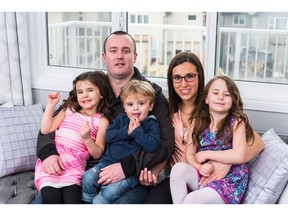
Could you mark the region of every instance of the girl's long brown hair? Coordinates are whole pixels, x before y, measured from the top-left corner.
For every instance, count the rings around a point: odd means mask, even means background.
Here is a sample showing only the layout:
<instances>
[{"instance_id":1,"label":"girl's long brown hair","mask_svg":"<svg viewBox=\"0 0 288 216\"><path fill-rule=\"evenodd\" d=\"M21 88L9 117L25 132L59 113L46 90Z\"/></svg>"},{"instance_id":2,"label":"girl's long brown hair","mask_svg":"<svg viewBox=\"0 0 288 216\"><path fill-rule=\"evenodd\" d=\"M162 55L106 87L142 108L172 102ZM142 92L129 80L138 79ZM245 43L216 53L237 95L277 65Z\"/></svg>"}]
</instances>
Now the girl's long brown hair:
<instances>
[{"instance_id":1,"label":"girl's long brown hair","mask_svg":"<svg viewBox=\"0 0 288 216\"><path fill-rule=\"evenodd\" d=\"M222 120L218 123L217 128L216 140L217 140L224 135L224 131L228 128L230 136L224 138L224 145L226 145L231 138L233 133L233 128L231 124L231 117L235 117L238 123L236 126L236 129L240 123L244 122L246 127L246 140L248 141L252 139L254 140L253 130L250 124L247 115L243 111L243 102L240 95L240 92L235 82L230 78L226 76L218 75L220 76L216 76L209 81L205 87L199 99L194 115L194 130L192 136L193 143L199 145L199 141L198 136L210 125L212 117L209 112L209 106L205 103L205 99L208 94L210 87L215 80L220 79L224 80L227 86L227 88L231 96L232 100L232 105L227 116Z\"/></svg>"},{"instance_id":2,"label":"girl's long brown hair","mask_svg":"<svg viewBox=\"0 0 288 216\"><path fill-rule=\"evenodd\" d=\"M98 105L96 109L96 113L101 112L111 123L113 114L112 101L113 96L110 84L109 85L108 79L104 72L100 71L88 71L90 72L85 72L79 75L74 79L73 84L73 88L69 93L69 97L65 100L63 100L63 104L60 106L65 110L66 110L68 106L72 110L77 112L81 111L82 107L78 104L76 86L77 82L82 81L89 81L94 85L98 87L101 95L103 97Z\"/></svg>"}]
</instances>

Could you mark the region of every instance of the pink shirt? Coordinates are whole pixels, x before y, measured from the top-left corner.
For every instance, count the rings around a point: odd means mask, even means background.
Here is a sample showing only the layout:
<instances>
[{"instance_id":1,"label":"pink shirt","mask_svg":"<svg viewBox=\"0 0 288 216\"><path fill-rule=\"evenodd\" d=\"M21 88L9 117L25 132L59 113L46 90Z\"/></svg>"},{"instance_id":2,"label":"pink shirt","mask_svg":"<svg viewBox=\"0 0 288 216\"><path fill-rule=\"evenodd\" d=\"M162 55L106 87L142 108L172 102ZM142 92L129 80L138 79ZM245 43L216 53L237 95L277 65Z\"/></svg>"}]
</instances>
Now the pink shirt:
<instances>
[{"instance_id":1,"label":"pink shirt","mask_svg":"<svg viewBox=\"0 0 288 216\"><path fill-rule=\"evenodd\" d=\"M183 123L181 118L180 109L179 111L173 114L172 123L174 128L175 140L175 149L173 154L172 155L170 162L171 167L176 163L181 162L185 162L185 155L186 149L187 131L185 127L184 129Z\"/></svg>"}]
</instances>

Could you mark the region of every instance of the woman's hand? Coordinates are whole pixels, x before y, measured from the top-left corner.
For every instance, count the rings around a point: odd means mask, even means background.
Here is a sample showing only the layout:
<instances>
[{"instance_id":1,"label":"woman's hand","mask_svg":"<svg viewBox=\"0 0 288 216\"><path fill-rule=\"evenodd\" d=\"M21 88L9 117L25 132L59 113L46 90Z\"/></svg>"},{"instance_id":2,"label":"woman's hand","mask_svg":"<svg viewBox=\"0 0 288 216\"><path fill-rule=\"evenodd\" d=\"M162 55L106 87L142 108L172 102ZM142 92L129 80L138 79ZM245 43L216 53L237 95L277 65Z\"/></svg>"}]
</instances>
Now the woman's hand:
<instances>
[{"instance_id":1,"label":"woman's hand","mask_svg":"<svg viewBox=\"0 0 288 216\"><path fill-rule=\"evenodd\" d=\"M152 171L151 171L146 168L143 169L145 170L141 170L139 177L140 184L142 185L149 186L153 186L157 185L158 181L158 175L152 174Z\"/></svg>"},{"instance_id":2,"label":"woman's hand","mask_svg":"<svg viewBox=\"0 0 288 216\"><path fill-rule=\"evenodd\" d=\"M223 178L229 173L231 166L231 164L225 164L214 161L209 161L209 163L213 165L213 170L209 177L202 176L199 183L200 185L200 187L202 187L206 185L208 183L215 180L219 180Z\"/></svg>"},{"instance_id":3,"label":"woman's hand","mask_svg":"<svg viewBox=\"0 0 288 216\"><path fill-rule=\"evenodd\" d=\"M162 171L166 164L166 160L155 166L150 170L149 170L146 168L145 167L143 171L142 169L139 176L139 180L141 185L150 186L154 186L158 184L159 173Z\"/></svg>"}]
</instances>

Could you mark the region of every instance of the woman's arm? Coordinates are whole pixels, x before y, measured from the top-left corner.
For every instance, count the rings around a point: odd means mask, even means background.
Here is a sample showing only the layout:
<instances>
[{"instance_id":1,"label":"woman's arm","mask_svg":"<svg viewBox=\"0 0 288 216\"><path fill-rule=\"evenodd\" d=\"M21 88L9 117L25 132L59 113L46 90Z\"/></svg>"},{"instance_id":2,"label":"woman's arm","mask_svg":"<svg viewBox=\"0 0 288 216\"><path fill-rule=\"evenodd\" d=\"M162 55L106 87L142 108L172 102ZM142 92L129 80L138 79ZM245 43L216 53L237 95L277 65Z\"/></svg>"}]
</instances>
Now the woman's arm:
<instances>
[{"instance_id":1,"label":"woman's arm","mask_svg":"<svg viewBox=\"0 0 288 216\"><path fill-rule=\"evenodd\" d=\"M252 159L264 149L264 143L263 141L257 132L254 131L254 143L252 139L248 144L247 153L246 151L244 162L246 163L250 161Z\"/></svg>"},{"instance_id":2,"label":"woman's arm","mask_svg":"<svg viewBox=\"0 0 288 216\"><path fill-rule=\"evenodd\" d=\"M186 130L188 130L187 135L187 139L186 141L187 145L185 155L186 163L187 163L192 166L198 170L200 170L201 166L201 164L195 157L196 151L197 153L197 148L196 144L194 144L192 139L192 135L194 128L194 121L193 121L189 128Z\"/></svg>"}]
</instances>

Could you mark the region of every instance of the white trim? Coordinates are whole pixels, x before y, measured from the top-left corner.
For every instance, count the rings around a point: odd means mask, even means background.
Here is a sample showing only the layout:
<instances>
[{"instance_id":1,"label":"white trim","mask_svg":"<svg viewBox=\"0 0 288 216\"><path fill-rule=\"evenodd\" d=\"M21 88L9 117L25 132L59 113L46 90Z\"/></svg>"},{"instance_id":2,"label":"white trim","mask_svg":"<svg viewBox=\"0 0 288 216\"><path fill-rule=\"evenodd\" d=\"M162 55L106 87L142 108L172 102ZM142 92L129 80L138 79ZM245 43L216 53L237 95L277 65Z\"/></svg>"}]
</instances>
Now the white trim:
<instances>
[{"instance_id":1,"label":"white trim","mask_svg":"<svg viewBox=\"0 0 288 216\"><path fill-rule=\"evenodd\" d=\"M241 96L243 100L245 109L254 110L274 112L283 113L288 113L288 85L266 83L248 82L236 81L241 93Z\"/></svg>"}]
</instances>

